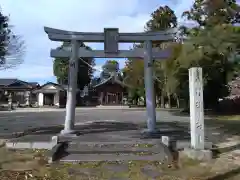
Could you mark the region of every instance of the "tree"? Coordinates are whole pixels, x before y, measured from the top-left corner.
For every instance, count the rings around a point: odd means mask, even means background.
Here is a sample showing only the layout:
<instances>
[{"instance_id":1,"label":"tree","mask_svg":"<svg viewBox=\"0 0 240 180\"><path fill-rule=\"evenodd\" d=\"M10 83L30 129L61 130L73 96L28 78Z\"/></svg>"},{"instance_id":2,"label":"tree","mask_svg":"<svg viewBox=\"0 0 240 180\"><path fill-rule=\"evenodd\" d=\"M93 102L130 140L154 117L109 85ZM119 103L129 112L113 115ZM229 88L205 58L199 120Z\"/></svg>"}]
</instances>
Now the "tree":
<instances>
[{"instance_id":1,"label":"tree","mask_svg":"<svg viewBox=\"0 0 240 180\"><path fill-rule=\"evenodd\" d=\"M22 63L23 61L24 51L25 49L24 42L21 37L14 34L11 29L13 29L12 28L9 23L9 17L6 16L2 14L1 9L0 10L0 69L5 69L12 68Z\"/></svg>"},{"instance_id":2,"label":"tree","mask_svg":"<svg viewBox=\"0 0 240 180\"><path fill-rule=\"evenodd\" d=\"M217 107L218 99L228 95L227 83L232 73L236 68L236 64L229 60L229 57L236 52L236 50L239 45L239 34L233 24L239 22L239 7L235 1L227 0L209 0L205 1L201 0L196 0L190 11L183 12L183 15L188 19L196 22L197 26L193 28L182 27L183 31L187 36L187 40L184 42L181 55L177 58L181 64L181 72L178 76L183 91L188 91L188 84L183 82L187 82L187 69L194 66L201 67L203 68L204 85L204 102L206 108L213 108ZM187 99L186 96L183 98ZM187 93L182 93L186 95Z\"/></svg>"},{"instance_id":3,"label":"tree","mask_svg":"<svg viewBox=\"0 0 240 180\"><path fill-rule=\"evenodd\" d=\"M102 71L100 75L101 79L106 79L113 75L117 75L119 72L119 63L115 60L108 60L102 67Z\"/></svg>"},{"instance_id":4,"label":"tree","mask_svg":"<svg viewBox=\"0 0 240 180\"><path fill-rule=\"evenodd\" d=\"M78 69L78 88L83 89L84 86L90 83L91 80L93 76L93 68L89 67L89 65L93 66L94 64L94 59L92 58L81 58L80 60L79 58ZM69 59L67 58L55 58L53 62L53 72L57 79L57 82L61 84L68 84L68 75L69 63ZM71 45L68 43L63 43L61 47L58 48L61 49L67 48ZM81 42L80 47L84 47L89 50L90 50L90 47L86 46L83 42L82 44Z\"/></svg>"},{"instance_id":5,"label":"tree","mask_svg":"<svg viewBox=\"0 0 240 180\"><path fill-rule=\"evenodd\" d=\"M132 85L130 86L134 88L129 88L128 91L130 101L134 101L137 106L140 97L144 97L145 92L144 89L144 63L142 59L138 59L134 58L136 59L128 59L123 70L124 78L124 83L127 84Z\"/></svg>"},{"instance_id":6,"label":"tree","mask_svg":"<svg viewBox=\"0 0 240 180\"><path fill-rule=\"evenodd\" d=\"M177 26L177 18L173 10L167 6L162 7L161 5L160 7L151 14L151 19L147 22L145 27L145 31L164 31L171 28L176 28Z\"/></svg>"},{"instance_id":7,"label":"tree","mask_svg":"<svg viewBox=\"0 0 240 180\"><path fill-rule=\"evenodd\" d=\"M151 16L150 20L146 22L145 31L166 31L170 29L178 27L177 26L177 18L173 10L171 9L167 6L160 6L157 10L152 13ZM129 58L127 61L126 66L128 77L128 83L132 84L135 89L132 89L132 94L139 95L135 97L141 96L144 96L145 92L144 83L144 63L142 59L138 59L134 58L133 59ZM167 82L165 70L164 63L157 60L154 63L154 73L155 77L152 78L158 79L155 82L155 90L157 97L158 100L161 95L161 104L164 104L163 100L166 93L170 98L170 94L167 92L166 86L166 82ZM162 49L164 44L162 43L156 43L152 45L161 49ZM134 48L139 48L143 47L143 44L137 44L139 45L134 45L133 49Z\"/></svg>"},{"instance_id":8,"label":"tree","mask_svg":"<svg viewBox=\"0 0 240 180\"><path fill-rule=\"evenodd\" d=\"M182 14L189 20L195 21L200 27L214 27L214 25L219 24L229 24L239 23L240 21L240 16L239 10L240 10L239 6L236 1L237 0L195 0L194 4L193 5L189 11L186 11Z\"/></svg>"}]
</instances>

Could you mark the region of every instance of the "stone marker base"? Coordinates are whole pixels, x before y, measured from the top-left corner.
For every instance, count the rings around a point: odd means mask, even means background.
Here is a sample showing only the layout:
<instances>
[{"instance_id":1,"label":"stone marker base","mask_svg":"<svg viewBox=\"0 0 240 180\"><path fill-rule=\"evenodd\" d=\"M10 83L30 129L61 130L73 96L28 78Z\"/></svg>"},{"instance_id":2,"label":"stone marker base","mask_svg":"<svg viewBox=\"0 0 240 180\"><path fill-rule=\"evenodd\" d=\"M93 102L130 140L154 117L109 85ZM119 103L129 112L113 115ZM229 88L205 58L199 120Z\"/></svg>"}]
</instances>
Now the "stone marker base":
<instances>
[{"instance_id":1,"label":"stone marker base","mask_svg":"<svg viewBox=\"0 0 240 180\"><path fill-rule=\"evenodd\" d=\"M196 160L203 161L208 161L212 159L213 157L212 146L213 146L211 142L206 142L205 145L205 149L203 150L199 150L193 149L191 148L191 144L190 142L182 141L177 141L172 138L168 136L162 136L162 143L168 147L170 152L178 152L179 159L186 157L189 158Z\"/></svg>"},{"instance_id":2,"label":"stone marker base","mask_svg":"<svg viewBox=\"0 0 240 180\"><path fill-rule=\"evenodd\" d=\"M179 151L179 158L183 158L185 157L196 160L201 161L209 161L213 159L213 155L212 150L199 150L187 148L186 147L183 151Z\"/></svg>"},{"instance_id":3,"label":"stone marker base","mask_svg":"<svg viewBox=\"0 0 240 180\"><path fill-rule=\"evenodd\" d=\"M161 136L161 139L162 143L169 147L173 148L175 150L184 150L186 148L191 149L191 143L189 139L189 141L185 140L176 140L173 138L169 136ZM213 147L213 143L211 142L205 142L204 148L207 149L212 149Z\"/></svg>"},{"instance_id":4,"label":"stone marker base","mask_svg":"<svg viewBox=\"0 0 240 180\"><path fill-rule=\"evenodd\" d=\"M58 142L58 138L57 136L53 136L51 140L49 141L29 141L13 140L8 141L5 143L5 147L9 149L42 149L51 150Z\"/></svg>"}]
</instances>

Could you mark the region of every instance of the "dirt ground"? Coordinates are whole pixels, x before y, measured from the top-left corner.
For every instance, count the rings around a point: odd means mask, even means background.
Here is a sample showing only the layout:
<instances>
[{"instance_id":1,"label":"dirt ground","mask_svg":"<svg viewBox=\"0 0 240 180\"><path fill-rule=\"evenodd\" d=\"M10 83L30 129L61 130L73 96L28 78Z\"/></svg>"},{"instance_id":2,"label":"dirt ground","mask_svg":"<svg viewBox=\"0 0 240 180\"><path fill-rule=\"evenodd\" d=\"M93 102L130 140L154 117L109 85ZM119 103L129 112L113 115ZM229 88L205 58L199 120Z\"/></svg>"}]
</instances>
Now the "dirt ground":
<instances>
[{"instance_id":1,"label":"dirt ground","mask_svg":"<svg viewBox=\"0 0 240 180\"><path fill-rule=\"evenodd\" d=\"M102 180L106 179L119 180L146 180L150 179L163 180L234 180L240 180L240 149L223 154L219 157L209 162L200 162L187 159L182 159L178 162L176 162L171 165L160 162L135 161L121 162L90 162L75 164L63 164L59 163L49 164L47 162L46 155L47 151L33 150L8 150L2 145L0 148L0 179L3 180L74 180Z\"/></svg>"}]
</instances>

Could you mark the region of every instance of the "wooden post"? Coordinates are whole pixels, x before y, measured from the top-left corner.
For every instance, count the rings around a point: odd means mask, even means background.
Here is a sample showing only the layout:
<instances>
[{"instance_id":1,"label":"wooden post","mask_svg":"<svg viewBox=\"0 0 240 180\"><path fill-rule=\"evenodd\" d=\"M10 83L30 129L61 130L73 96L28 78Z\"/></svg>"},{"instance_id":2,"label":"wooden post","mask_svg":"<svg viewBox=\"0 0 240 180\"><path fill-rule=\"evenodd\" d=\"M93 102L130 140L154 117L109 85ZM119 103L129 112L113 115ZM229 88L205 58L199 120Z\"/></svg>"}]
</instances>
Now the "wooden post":
<instances>
[{"instance_id":1,"label":"wooden post","mask_svg":"<svg viewBox=\"0 0 240 180\"><path fill-rule=\"evenodd\" d=\"M123 101L124 97L124 92L122 92L121 95L121 101L123 105L124 103Z\"/></svg>"},{"instance_id":2,"label":"wooden post","mask_svg":"<svg viewBox=\"0 0 240 180\"><path fill-rule=\"evenodd\" d=\"M118 97L118 93L116 93L116 104L120 103L119 102Z\"/></svg>"},{"instance_id":3,"label":"wooden post","mask_svg":"<svg viewBox=\"0 0 240 180\"><path fill-rule=\"evenodd\" d=\"M100 105L104 104L103 103L103 92L101 92L100 95Z\"/></svg>"},{"instance_id":4,"label":"wooden post","mask_svg":"<svg viewBox=\"0 0 240 180\"><path fill-rule=\"evenodd\" d=\"M108 91L106 94L106 104L108 104Z\"/></svg>"}]
</instances>

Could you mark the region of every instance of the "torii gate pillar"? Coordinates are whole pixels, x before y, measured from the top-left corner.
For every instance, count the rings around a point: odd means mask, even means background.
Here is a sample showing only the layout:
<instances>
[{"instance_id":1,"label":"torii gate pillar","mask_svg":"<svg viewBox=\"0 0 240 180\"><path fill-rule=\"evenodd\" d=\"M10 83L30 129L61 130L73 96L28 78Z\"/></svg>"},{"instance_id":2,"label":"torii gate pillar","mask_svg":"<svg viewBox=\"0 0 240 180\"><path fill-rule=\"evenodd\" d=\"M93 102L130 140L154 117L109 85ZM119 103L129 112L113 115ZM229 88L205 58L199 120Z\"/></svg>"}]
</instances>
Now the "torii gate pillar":
<instances>
[{"instance_id":1,"label":"torii gate pillar","mask_svg":"<svg viewBox=\"0 0 240 180\"><path fill-rule=\"evenodd\" d=\"M145 41L144 44L144 78L145 90L146 96L145 94L146 100L147 119L147 133L154 133L156 130L156 118L155 99L154 93L153 74L153 68L152 49L152 42L150 41Z\"/></svg>"},{"instance_id":2,"label":"torii gate pillar","mask_svg":"<svg viewBox=\"0 0 240 180\"><path fill-rule=\"evenodd\" d=\"M69 62L68 81L67 97L66 110L65 123L64 128L61 132L61 134L72 134L74 133L75 117L76 99L77 80L78 78L77 74L78 72L78 56L79 44L77 40L73 39L71 45L72 43L71 53L71 57Z\"/></svg>"}]
</instances>

